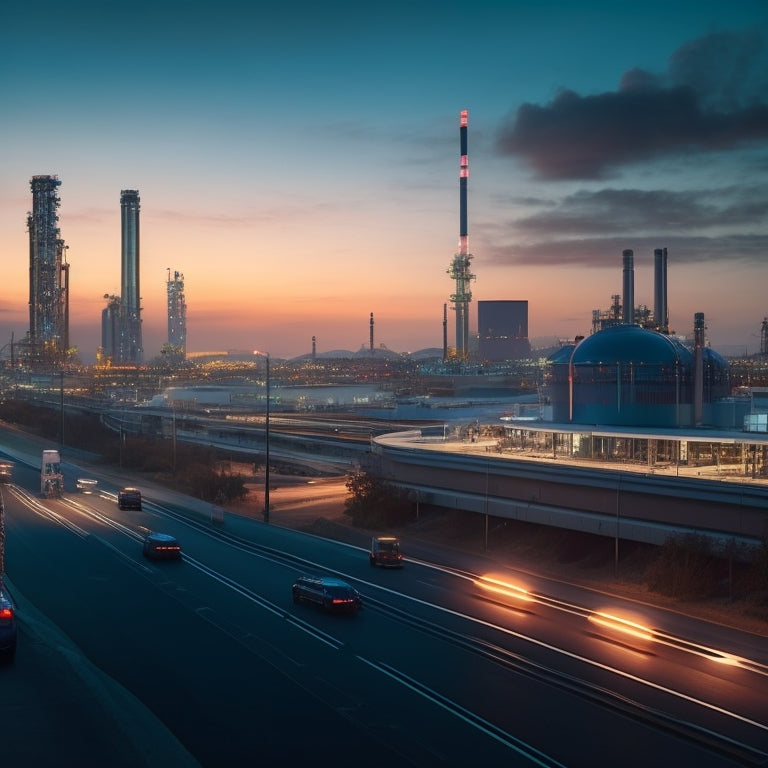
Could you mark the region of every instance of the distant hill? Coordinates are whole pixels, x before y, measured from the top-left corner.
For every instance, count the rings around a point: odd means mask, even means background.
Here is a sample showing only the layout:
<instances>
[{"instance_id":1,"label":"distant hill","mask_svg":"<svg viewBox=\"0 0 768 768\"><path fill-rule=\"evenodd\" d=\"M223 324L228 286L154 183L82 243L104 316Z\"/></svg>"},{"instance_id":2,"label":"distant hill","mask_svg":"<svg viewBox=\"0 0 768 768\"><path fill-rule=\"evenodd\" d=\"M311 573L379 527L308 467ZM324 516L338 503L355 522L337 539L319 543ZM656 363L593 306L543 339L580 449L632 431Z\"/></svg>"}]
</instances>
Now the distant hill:
<instances>
[{"instance_id":1,"label":"distant hill","mask_svg":"<svg viewBox=\"0 0 768 768\"><path fill-rule=\"evenodd\" d=\"M319 352L314 355L314 359L328 360L333 359L368 359L368 358L397 360L405 357L416 360L442 359L443 352L441 348L429 348L410 353L400 353L381 347L372 349L362 346L357 352L341 349ZM313 355L308 353L291 359L291 362L313 359Z\"/></svg>"}]
</instances>

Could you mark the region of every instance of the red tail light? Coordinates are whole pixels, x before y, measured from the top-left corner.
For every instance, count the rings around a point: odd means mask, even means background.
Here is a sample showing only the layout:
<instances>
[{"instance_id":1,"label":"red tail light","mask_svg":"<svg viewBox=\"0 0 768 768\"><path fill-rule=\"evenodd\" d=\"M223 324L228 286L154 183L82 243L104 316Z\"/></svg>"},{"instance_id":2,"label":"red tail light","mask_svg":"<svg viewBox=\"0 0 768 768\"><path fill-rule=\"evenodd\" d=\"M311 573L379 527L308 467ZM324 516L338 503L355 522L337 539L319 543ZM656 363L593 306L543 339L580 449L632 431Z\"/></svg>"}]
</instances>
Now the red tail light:
<instances>
[{"instance_id":1,"label":"red tail light","mask_svg":"<svg viewBox=\"0 0 768 768\"><path fill-rule=\"evenodd\" d=\"M0 611L0 619L12 619L14 614L12 608L2 608Z\"/></svg>"}]
</instances>

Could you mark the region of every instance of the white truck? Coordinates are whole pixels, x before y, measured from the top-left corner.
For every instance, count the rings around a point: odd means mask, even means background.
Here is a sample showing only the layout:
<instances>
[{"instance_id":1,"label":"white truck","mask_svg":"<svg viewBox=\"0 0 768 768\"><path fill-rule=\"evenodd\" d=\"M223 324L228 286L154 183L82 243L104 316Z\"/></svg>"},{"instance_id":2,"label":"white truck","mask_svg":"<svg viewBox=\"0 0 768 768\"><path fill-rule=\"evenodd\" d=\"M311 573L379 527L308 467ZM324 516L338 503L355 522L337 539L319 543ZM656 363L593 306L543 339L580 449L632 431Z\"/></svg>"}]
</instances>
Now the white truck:
<instances>
[{"instance_id":1,"label":"white truck","mask_svg":"<svg viewBox=\"0 0 768 768\"><path fill-rule=\"evenodd\" d=\"M41 494L48 498L56 497L57 498L61 497L63 493L64 482L61 467L60 451L56 450L43 450L42 454L41 471Z\"/></svg>"}]
</instances>

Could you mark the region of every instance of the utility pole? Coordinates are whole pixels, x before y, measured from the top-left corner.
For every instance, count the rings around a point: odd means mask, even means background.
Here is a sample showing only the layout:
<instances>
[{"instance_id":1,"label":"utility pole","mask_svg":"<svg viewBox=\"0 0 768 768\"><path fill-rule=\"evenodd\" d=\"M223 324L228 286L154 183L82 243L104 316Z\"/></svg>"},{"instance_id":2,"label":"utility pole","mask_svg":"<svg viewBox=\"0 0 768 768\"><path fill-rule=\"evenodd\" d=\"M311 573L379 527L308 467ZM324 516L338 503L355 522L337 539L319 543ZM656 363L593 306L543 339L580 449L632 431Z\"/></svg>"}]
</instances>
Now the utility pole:
<instances>
[{"instance_id":1,"label":"utility pole","mask_svg":"<svg viewBox=\"0 0 768 768\"><path fill-rule=\"evenodd\" d=\"M60 449L63 454L64 447L64 372L62 368L60 372Z\"/></svg>"},{"instance_id":2,"label":"utility pole","mask_svg":"<svg viewBox=\"0 0 768 768\"><path fill-rule=\"evenodd\" d=\"M268 524L270 521L270 501L269 497L270 487L270 360L269 353L266 353L266 400L265 423L265 483L263 516L264 522Z\"/></svg>"}]
</instances>

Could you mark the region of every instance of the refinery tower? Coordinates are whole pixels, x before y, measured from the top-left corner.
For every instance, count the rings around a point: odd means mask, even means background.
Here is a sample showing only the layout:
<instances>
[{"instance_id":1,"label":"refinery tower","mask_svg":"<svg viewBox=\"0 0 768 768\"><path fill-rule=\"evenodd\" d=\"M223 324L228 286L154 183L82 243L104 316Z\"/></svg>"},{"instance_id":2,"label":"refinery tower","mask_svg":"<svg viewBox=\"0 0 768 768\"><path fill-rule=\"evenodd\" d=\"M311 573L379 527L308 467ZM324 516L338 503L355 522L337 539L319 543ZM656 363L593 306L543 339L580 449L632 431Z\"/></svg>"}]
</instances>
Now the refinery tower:
<instances>
[{"instance_id":1,"label":"refinery tower","mask_svg":"<svg viewBox=\"0 0 768 768\"><path fill-rule=\"evenodd\" d=\"M469 174L467 142L468 110L461 110L460 115L460 167L459 176L460 206L459 249L450 266L448 273L455 282L455 291L450 298L456 313L456 357L460 360L466 360L468 356L469 324L469 304L472 298L470 283L475 277L470 271L470 264L473 257L469 252L468 243L467 206L467 186Z\"/></svg>"},{"instance_id":2,"label":"refinery tower","mask_svg":"<svg viewBox=\"0 0 768 768\"><path fill-rule=\"evenodd\" d=\"M30 184L33 198L32 210L27 217L30 250L29 291L29 304L30 320L27 342L29 362L48 366L59 364L65 359L69 348L69 266L66 262L66 245L60 235L57 210L61 202L56 191L62 182L54 175L37 175L32 177Z\"/></svg>"},{"instance_id":3,"label":"refinery tower","mask_svg":"<svg viewBox=\"0 0 768 768\"><path fill-rule=\"evenodd\" d=\"M120 342L117 362L121 364L141 364L143 355L142 340L139 275L139 220L140 200L138 190L122 190L120 199L121 207L121 281L120 314Z\"/></svg>"},{"instance_id":4,"label":"refinery tower","mask_svg":"<svg viewBox=\"0 0 768 768\"><path fill-rule=\"evenodd\" d=\"M187 333L186 324L186 306L184 284L184 274L174 270L172 278L170 268L168 268L167 295L168 351L183 358L186 354L186 337Z\"/></svg>"}]
</instances>

